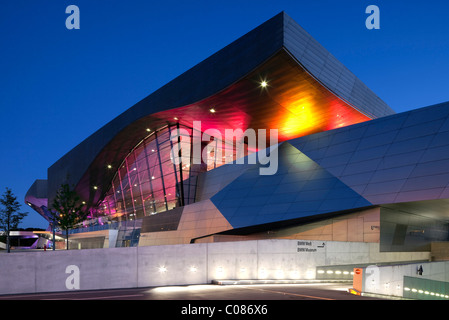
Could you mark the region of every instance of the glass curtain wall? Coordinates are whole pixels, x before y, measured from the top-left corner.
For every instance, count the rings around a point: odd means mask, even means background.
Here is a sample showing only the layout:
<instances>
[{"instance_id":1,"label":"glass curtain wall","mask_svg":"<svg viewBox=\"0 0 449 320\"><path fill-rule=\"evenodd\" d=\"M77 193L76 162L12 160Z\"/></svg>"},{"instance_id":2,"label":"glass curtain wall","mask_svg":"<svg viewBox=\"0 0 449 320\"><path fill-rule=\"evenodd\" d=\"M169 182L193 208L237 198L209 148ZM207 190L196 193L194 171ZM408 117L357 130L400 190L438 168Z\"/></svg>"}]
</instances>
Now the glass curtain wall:
<instances>
[{"instance_id":1,"label":"glass curtain wall","mask_svg":"<svg viewBox=\"0 0 449 320\"><path fill-rule=\"evenodd\" d=\"M235 160L235 151L233 146L223 146L223 155L226 148L231 148L233 156L217 162L216 152L212 142L202 145L202 151L206 148L207 159L199 164L193 164L193 145L192 133L193 129L176 124L162 128L153 132L139 143L126 157L116 172L109 190L104 199L93 212L93 218L99 218L100 222L132 220L167 211L176 207L183 206L194 202L198 174ZM177 157L183 161L174 161Z\"/></svg>"}]
</instances>

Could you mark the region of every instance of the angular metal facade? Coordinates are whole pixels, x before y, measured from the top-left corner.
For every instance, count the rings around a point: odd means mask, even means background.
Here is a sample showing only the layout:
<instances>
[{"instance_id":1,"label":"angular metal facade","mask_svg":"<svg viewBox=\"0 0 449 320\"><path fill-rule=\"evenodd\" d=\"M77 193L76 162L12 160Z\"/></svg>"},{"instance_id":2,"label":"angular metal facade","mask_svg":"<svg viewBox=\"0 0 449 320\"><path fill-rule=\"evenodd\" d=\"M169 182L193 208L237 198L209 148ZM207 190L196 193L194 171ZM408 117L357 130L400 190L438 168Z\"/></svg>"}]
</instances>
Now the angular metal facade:
<instances>
[{"instance_id":1,"label":"angular metal facade","mask_svg":"<svg viewBox=\"0 0 449 320\"><path fill-rule=\"evenodd\" d=\"M373 204L395 203L425 200L444 199L449 196L449 139L449 103L444 103L437 105L402 113L339 129L293 140L289 142L308 156L355 191Z\"/></svg>"},{"instance_id":2,"label":"angular metal facade","mask_svg":"<svg viewBox=\"0 0 449 320\"><path fill-rule=\"evenodd\" d=\"M279 170L274 176L260 176L256 167L243 168L240 175L210 198L234 228L242 228L241 232L235 230L226 234L250 234L268 230L278 230L291 226L304 224L371 208L379 208L379 219L371 228L379 228L381 248L386 251L428 249L431 241L448 241L449 235L449 102L433 106L393 115L346 127L310 135L285 142L279 146Z\"/></svg>"}]
</instances>

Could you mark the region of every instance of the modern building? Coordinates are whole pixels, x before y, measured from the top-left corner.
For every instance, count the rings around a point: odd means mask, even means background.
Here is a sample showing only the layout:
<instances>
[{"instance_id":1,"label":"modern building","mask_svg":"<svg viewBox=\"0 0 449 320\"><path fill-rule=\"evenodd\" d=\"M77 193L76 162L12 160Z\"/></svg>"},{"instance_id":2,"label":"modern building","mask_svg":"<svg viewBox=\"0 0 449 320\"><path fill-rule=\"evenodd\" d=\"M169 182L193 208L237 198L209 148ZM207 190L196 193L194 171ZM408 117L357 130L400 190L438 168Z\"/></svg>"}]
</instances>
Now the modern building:
<instances>
[{"instance_id":1,"label":"modern building","mask_svg":"<svg viewBox=\"0 0 449 320\"><path fill-rule=\"evenodd\" d=\"M10 248L14 250L20 250L41 249L45 250L48 249L52 249L53 243L53 237L52 233L48 231L38 230L23 230L19 231L10 231ZM6 235L3 231L0 234L0 250L7 250L6 239ZM64 239L59 236L55 234L56 245L58 249L64 248L65 244Z\"/></svg>"},{"instance_id":2,"label":"modern building","mask_svg":"<svg viewBox=\"0 0 449 320\"><path fill-rule=\"evenodd\" d=\"M379 243L381 251L429 251L432 242L448 241L449 229L449 102L397 114L289 16L282 12L187 71L130 108L83 141L50 167L47 180L36 180L26 196L25 202L45 217L59 187L64 183L73 184L91 214L82 226L72 232L71 238L80 248L137 246L262 239L293 239L366 242ZM232 130L235 138L224 141L226 130ZM273 164L275 171L267 175L260 172ZM268 135L277 132L275 140ZM253 138L262 145L254 145Z\"/></svg>"}]
</instances>

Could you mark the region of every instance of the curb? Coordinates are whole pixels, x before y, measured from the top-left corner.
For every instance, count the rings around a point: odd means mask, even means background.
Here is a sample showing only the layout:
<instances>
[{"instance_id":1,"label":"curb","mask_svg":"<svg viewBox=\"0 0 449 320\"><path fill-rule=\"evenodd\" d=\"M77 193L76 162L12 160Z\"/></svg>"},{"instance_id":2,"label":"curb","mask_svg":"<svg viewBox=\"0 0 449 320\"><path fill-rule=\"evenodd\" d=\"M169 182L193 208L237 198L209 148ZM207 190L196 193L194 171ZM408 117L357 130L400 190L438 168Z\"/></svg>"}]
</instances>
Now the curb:
<instances>
[{"instance_id":1,"label":"curb","mask_svg":"<svg viewBox=\"0 0 449 320\"><path fill-rule=\"evenodd\" d=\"M319 283L347 283L352 285L352 281L344 280L242 280L224 279L222 280L212 280L211 283L217 285L244 285L267 284L298 284Z\"/></svg>"}]
</instances>

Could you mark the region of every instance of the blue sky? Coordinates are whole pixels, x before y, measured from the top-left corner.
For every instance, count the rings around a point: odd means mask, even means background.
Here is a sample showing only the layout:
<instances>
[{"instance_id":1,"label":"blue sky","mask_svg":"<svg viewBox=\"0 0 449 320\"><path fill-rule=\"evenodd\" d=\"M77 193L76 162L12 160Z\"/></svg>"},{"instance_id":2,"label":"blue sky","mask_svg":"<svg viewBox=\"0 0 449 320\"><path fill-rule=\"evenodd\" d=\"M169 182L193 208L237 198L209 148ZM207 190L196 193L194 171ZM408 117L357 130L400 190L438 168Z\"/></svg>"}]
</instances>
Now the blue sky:
<instances>
[{"instance_id":1,"label":"blue sky","mask_svg":"<svg viewBox=\"0 0 449 320\"><path fill-rule=\"evenodd\" d=\"M137 0L2 0L0 6L0 126L1 166L0 192L4 193L5 187L12 188L21 204L28 189L35 179L46 179L48 167L95 131L121 113L160 87L231 42L280 12L285 11L397 112L405 111L442 102L449 101L449 25L448 20L449 2L442 0L415 1L395 0L275 0L226 0L171 0L165 1ZM380 30L369 30L365 27L366 7L373 4L380 8ZM80 30L68 30L64 24L68 15L64 10L72 3L80 8ZM47 227L46 221L23 204L23 209L30 213L20 227Z\"/></svg>"}]
</instances>

